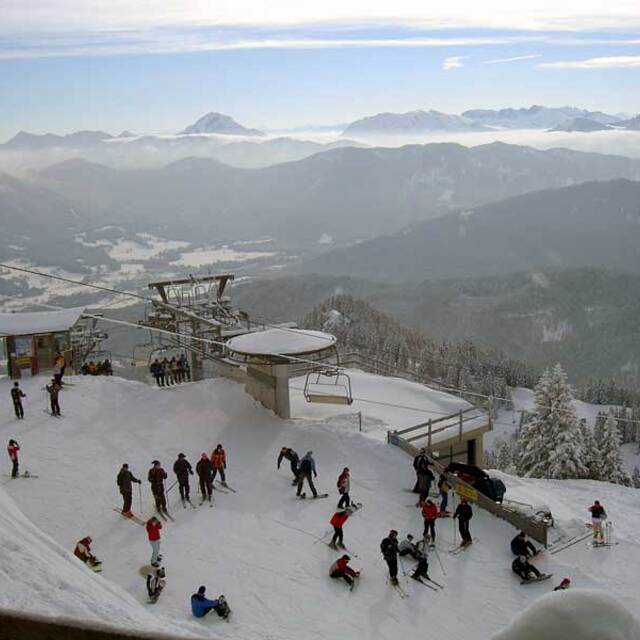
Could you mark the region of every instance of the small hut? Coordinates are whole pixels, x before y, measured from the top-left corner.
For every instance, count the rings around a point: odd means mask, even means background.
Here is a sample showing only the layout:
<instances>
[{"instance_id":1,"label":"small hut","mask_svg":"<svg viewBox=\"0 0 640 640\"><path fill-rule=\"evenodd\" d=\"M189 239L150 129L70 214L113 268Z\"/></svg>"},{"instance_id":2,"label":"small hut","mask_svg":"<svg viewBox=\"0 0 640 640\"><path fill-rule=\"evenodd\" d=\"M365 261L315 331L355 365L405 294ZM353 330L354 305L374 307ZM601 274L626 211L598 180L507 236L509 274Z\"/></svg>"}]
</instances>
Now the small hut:
<instances>
[{"instance_id":1,"label":"small hut","mask_svg":"<svg viewBox=\"0 0 640 640\"><path fill-rule=\"evenodd\" d=\"M0 339L4 339L8 365L8 375L12 378L19 378L25 375L34 375L52 370L56 352L61 352L70 365L72 360L71 334L81 318L84 308L69 309L40 312L10 313L0 313Z\"/></svg>"}]
</instances>

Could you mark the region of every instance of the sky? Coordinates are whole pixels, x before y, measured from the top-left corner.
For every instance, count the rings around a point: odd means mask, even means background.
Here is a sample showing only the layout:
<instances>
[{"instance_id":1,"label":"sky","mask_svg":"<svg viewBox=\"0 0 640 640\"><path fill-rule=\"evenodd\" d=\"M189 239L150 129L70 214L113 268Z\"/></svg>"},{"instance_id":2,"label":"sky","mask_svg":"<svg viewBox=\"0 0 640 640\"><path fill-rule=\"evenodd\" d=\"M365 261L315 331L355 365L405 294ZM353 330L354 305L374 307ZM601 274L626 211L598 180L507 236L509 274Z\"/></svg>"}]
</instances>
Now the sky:
<instances>
[{"instance_id":1,"label":"sky","mask_svg":"<svg viewBox=\"0 0 640 640\"><path fill-rule=\"evenodd\" d=\"M177 132L209 110L229 114L245 126L276 130L316 124L338 124L383 111L433 109L456 113L469 109L542 104L553 106L569 105L632 114L640 113L640 1L628 1L576 0L456 1L440 4L411 0L380 1L248 0L0 0L0 141L22 131L65 133L80 129L99 129L114 133L127 129L140 133Z\"/></svg>"}]
</instances>

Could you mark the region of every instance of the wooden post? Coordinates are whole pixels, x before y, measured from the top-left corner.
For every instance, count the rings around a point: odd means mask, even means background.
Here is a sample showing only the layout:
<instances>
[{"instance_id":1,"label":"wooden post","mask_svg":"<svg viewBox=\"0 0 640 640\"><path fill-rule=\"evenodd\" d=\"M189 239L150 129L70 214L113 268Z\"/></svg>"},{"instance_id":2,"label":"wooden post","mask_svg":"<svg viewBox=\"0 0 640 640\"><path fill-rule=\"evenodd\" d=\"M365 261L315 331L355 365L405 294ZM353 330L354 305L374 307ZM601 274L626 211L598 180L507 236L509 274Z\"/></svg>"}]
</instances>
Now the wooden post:
<instances>
[{"instance_id":1,"label":"wooden post","mask_svg":"<svg viewBox=\"0 0 640 640\"><path fill-rule=\"evenodd\" d=\"M430 454L431 454L432 448L432 422L431 417L428 422L428 449Z\"/></svg>"},{"instance_id":2,"label":"wooden post","mask_svg":"<svg viewBox=\"0 0 640 640\"><path fill-rule=\"evenodd\" d=\"M463 410L461 409L459 413L459 441L462 442L463 438Z\"/></svg>"}]
</instances>

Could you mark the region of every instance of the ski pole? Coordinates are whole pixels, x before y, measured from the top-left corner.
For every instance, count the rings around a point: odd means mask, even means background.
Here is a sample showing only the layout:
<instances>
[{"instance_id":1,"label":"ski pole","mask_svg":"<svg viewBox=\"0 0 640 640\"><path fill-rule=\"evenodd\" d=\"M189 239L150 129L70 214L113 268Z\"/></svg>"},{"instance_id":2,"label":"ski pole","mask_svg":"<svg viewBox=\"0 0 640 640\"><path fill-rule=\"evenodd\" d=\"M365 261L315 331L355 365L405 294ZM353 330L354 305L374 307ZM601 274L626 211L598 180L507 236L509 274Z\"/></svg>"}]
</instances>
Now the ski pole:
<instances>
[{"instance_id":1,"label":"ski pole","mask_svg":"<svg viewBox=\"0 0 640 640\"><path fill-rule=\"evenodd\" d=\"M168 500L168 494L178 482L178 480L175 480L166 490L167 498ZM165 485L166 487L166 482Z\"/></svg>"},{"instance_id":2,"label":"ski pole","mask_svg":"<svg viewBox=\"0 0 640 640\"><path fill-rule=\"evenodd\" d=\"M139 501L140 513L142 514L143 509L142 506L142 496L141 487L141 483L138 483L139 489Z\"/></svg>"},{"instance_id":3,"label":"ski pole","mask_svg":"<svg viewBox=\"0 0 640 640\"><path fill-rule=\"evenodd\" d=\"M434 548L434 551L440 565L441 567L442 573L445 577L447 575L444 567L439 553L437 549L438 548Z\"/></svg>"},{"instance_id":4,"label":"ski pole","mask_svg":"<svg viewBox=\"0 0 640 640\"><path fill-rule=\"evenodd\" d=\"M325 537L331 533L331 529L327 529L322 535L321 537L316 540L313 544L317 544L319 542L324 542Z\"/></svg>"}]
</instances>

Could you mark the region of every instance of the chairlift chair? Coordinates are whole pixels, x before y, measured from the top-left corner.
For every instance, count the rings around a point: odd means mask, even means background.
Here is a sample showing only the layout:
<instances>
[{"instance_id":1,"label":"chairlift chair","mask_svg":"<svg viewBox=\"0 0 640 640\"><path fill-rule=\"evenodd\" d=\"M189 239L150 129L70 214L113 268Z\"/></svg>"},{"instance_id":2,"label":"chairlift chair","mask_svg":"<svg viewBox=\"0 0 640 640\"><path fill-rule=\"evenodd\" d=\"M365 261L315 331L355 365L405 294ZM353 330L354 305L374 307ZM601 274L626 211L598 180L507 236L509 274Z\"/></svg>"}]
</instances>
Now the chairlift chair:
<instances>
[{"instance_id":1,"label":"chairlift chair","mask_svg":"<svg viewBox=\"0 0 640 640\"><path fill-rule=\"evenodd\" d=\"M305 378L304 394L305 400L310 403L332 404L343 405L351 405L353 401L351 382L350 377L345 373L337 369L321 368L309 372Z\"/></svg>"}]
</instances>

